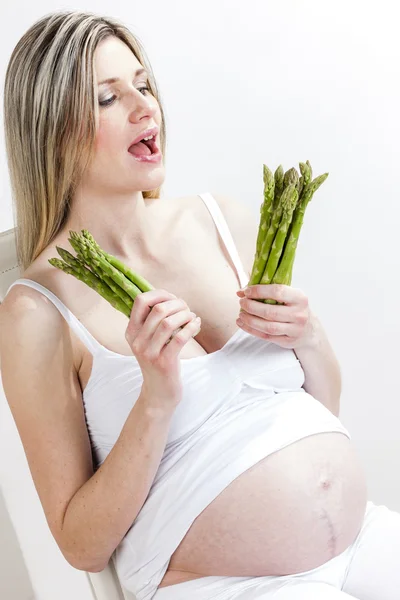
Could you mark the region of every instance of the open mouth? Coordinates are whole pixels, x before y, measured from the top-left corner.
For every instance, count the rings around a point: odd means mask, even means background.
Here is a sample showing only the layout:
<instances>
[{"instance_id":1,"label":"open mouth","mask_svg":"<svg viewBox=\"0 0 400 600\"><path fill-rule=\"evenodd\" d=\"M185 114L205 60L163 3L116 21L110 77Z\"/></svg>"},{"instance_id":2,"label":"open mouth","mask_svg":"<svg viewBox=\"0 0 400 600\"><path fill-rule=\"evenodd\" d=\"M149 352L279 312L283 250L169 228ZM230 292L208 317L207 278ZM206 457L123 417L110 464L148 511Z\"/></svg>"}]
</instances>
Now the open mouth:
<instances>
[{"instance_id":1,"label":"open mouth","mask_svg":"<svg viewBox=\"0 0 400 600\"><path fill-rule=\"evenodd\" d=\"M159 150L156 143L156 136L149 136L134 144L129 147L129 153L136 157L153 156L151 155L158 154Z\"/></svg>"}]
</instances>

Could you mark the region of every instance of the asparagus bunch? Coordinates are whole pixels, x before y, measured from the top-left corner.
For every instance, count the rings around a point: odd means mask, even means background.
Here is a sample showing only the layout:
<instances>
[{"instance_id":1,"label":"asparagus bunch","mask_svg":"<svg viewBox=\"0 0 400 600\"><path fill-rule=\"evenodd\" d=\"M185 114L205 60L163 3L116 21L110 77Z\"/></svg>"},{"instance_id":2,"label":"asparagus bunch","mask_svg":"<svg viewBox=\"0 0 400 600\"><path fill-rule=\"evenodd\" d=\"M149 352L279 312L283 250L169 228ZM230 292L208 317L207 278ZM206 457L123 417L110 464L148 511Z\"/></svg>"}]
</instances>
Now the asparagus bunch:
<instances>
[{"instance_id":1,"label":"asparagus bunch","mask_svg":"<svg viewBox=\"0 0 400 600\"><path fill-rule=\"evenodd\" d=\"M281 164L273 174L267 166L263 164L264 199L260 209L260 221L252 271L248 285L273 283L291 285L296 250L306 208L316 191L328 177L328 172L313 179L311 165L308 160L306 163L299 163L300 173L293 167L285 173ZM263 302L274 304L274 300L268 299Z\"/></svg>"},{"instance_id":2,"label":"asparagus bunch","mask_svg":"<svg viewBox=\"0 0 400 600\"><path fill-rule=\"evenodd\" d=\"M57 251L62 259L54 258L49 259L50 264L77 278L93 289L108 301L111 305L129 318L135 298L141 293L154 289L151 284L116 258L102 250L93 237L86 229L79 233L71 231L69 241L76 253L74 257L69 251L57 246Z\"/></svg>"}]
</instances>

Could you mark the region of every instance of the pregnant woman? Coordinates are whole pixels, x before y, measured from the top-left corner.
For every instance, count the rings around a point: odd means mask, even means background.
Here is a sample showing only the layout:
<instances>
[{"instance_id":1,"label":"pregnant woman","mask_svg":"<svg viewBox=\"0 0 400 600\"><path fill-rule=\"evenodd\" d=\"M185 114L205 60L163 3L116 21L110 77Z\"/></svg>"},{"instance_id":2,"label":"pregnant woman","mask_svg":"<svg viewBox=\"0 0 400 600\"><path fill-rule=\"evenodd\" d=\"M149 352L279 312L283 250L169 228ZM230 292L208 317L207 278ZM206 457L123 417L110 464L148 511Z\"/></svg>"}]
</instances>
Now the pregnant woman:
<instances>
[{"instance_id":1,"label":"pregnant woman","mask_svg":"<svg viewBox=\"0 0 400 600\"><path fill-rule=\"evenodd\" d=\"M122 585L139 600L178 600L329 599L394 600L400 598L400 515L367 501L365 478L347 432L339 420L340 373L333 351L303 292L289 286L251 286L245 290L253 260L258 224L242 203L208 193L171 199L160 194L164 179L165 123L155 80L143 49L129 30L116 20L73 11L52 13L36 22L18 41L8 64L4 97L6 147L17 218L17 242L23 276L12 285L1 308L1 366L4 387L50 529L65 558L78 570L101 571L113 557ZM88 228L102 247L130 265L156 288L137 297L129 321L81 282L50 266L47 259L56 256L56 246L68 247L68 231ZM283 305L269 305L256 300L269 297L280 301Z\"/></svg>"}]
</instances>

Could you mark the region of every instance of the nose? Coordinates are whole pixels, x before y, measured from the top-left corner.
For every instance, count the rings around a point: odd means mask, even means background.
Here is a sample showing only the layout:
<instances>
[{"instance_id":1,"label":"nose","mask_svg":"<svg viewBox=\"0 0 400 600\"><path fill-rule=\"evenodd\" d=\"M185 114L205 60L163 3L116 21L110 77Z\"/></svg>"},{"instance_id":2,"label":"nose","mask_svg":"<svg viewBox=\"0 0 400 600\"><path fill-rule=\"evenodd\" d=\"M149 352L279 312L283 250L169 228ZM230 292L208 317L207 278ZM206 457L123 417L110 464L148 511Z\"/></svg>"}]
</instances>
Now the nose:
<instances>
[{"instance_id":1,"label":"nose","mask_svg":"<svg viewBox=\"0 0 400 600\"><path fill-rule=\"evenodd\" d=\"M130 122L134 123L138 123L144 118L153 118L156 112L156 103L152 95L147 97L137 90L132 92L132 96L130 112L129 118Z\"/></svg>"}]
</instances>

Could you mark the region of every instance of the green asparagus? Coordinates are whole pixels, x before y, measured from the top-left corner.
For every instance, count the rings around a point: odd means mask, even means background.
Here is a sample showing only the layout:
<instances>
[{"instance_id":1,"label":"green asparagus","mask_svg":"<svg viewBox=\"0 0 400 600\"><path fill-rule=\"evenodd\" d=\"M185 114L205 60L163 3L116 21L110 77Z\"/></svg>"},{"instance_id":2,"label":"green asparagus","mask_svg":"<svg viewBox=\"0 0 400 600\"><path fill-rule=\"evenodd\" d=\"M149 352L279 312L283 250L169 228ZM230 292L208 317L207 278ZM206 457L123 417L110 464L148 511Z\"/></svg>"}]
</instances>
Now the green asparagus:
<instances>
[{"instance_id":1,"label":"green asparagus","mask_svg":"<svg viewBox=\"0 0 400 600\"><path fill-rule=\"evenodd\" d=\"M296 250L301 228L303 223L305 211L314 194L327 177L327 172L312 180L312 168L310 162L299 162L300 174L294 167L285 172L281 164L274 173L274 196L271 208L271 200L268 196L269 218L269 228L266 227L266 220L263 216L266 204L264 191L264 201L260 210L261 216L252 271L248 285L276 283L278 284L291 285L292 276ZM266 180L271 181L270 171L264 164L264 187ZM268 299L263 302L276 303L272 299Z\"/></svg>"},{"instance_id":2,"label":"green asparagus","mask_svg":"<svg viewBox=\"0 0 400 600\"><path fill-rule=\"evenodd\" d=\"M82 234L93 246L108 262L112 266L122 273L143 292L149 291L155 288L148 282L148 281L130 269L121 261L112 255L105 252L101 249L95 241L92 235L86 230L82 230Z\"/></svg>"},{"instance_id":3,"label":"green asparagus","mask_svg":"<svg viewBox=\"0 0 400 600\"><path fill-rule=\"evenodd\" d=\"M328 173L319 176L304 188L301 201L295 210L292 222L284 252L278 268L271 282L279 284L285 284L287 280L287 276L292 270L297 246L301 228L303 223L305 211L314 194L326 179L328 177Z\"/></svg>"},{"instance_id":4,"label":"green asparagus","mask_svg":"<svg viewBox=\"0 0 400 600\"><path fill-rule=\"evenodd\" d=\"M121 287L114 282L112 278L105 274L100 267L91 260L85 244L83 244L75 237L74 232L70 232L71 236L69 240L72 246L77 252L77 259L90 266L91 270L111 288L115 294L119 296L124 302L131 310L133 304L132 299ZM63 253L68 252L64 250Z\"/></svg>"},{"instance_id":5,"label":"green asparagus","mask_svg":"<svg viewBox=\"0 0 400 600\"><path fill-rule=\"evenodd\" d=\"M134 300L143 291L124 274L128 272L136 281L141 281L145 290L154 289L145 279L136 274L120 261L115 262L120 265L123 272L119 270L106 259L106 255L86 229L85 235L70 231L69 242L76 253L76 257L66 250L57 246L56 249L62 260L55 258L49 260L50 264L77 278L99 293L103 297L114 307L129 318Z\"/></svg>"},{"instance_id":6,"label":"green asparagus","mask_svg":"<svg viewBox=\"0 0 400 600\"><path fill-rule=\"evenodd\" d=\"M86 250L90 257L91 263L95 265L95 267L100 267L103 272L107 275L117 284L134 300L142 291L121 272L107 261L102 254L92 247L89 241L83 238L82 242L86 246Z\"/></svg>"},{"instance_id":7,"label":"green asparagus","mask_svg":"<svg viewBox=\"0 0 400 600\"><path fill-rule=\"evenodd\" d=\"M294 183L285 188L281 198L282 210L282 216L273 242L269 254L267 263L260 284L267 284L271 283L276 272L283 249L285 241L296 205L298 198L298 192Z\"/></svg>"},{"instance_id":8,"label":"green asparagus","mask_svg":"<svg viewBox=\"0 0 400 600\"><path fill-rule=\"evenodd\" d=\"M115 308L128 317L130 316L131 309L99 278L88 269L77 261L77 265L73 266L56 258L52 258L48 260L52 266L56 267L80 280L97 292Z\"/></svg>"},{"instance_id":9,"label":"green asparagus","mask_svg":"<svg viewBox=\"0 0 400 600\"><path fill-rule=\"evenodd\" d=\"M284 174L285 176L284 170L282 165L279 165L275 172L274 176L275 182L275 194L273 206L273 210L275 210L280 200L284 187Z\"/></svg>"},{"instance_id":10,"label":"green asparagus","mask_svg":"<svg viewBox=\"0 0 400 600\"><path fill-rule=\"evenodd\" d=\"M256 247L256 252L260 252L262 243L265 235L269 227L271 218L273 213L273 206L275 186L275 181L274 176L267 166L263 164L264 192L264 201L261 208L261 218Z\"/></svg>"},{"instance_id":11,"label":"green asparagus","mask_svg":"<svg viewBox=\"0 0 400 600\"><path fill-rule=\"evenodd\" d=\"M282 196L271 218L271 222L262 244L261 249L253 265L252 273L250 278L249 285L259 284L263 276L273 242L280 223L283 211L283 206L286 201L286 196L284 203L282 201L288 188L286 188L282 194Z\"/></svg>"},{"instance_id":12,"label":"green asparagus","mask_svg":"<svg viewBox=\"0 0 400 600\"><path fill-rule=\"evenodd\" d=\"M284 178L284 189L285 189L290 185L294 185L298 192L299 182L299 175L296 169L295 168L291 168L285 173Z\"/></svg>"}]
</instances>

